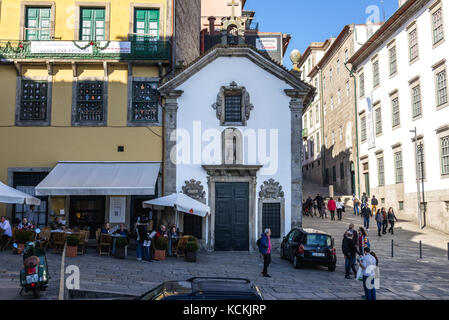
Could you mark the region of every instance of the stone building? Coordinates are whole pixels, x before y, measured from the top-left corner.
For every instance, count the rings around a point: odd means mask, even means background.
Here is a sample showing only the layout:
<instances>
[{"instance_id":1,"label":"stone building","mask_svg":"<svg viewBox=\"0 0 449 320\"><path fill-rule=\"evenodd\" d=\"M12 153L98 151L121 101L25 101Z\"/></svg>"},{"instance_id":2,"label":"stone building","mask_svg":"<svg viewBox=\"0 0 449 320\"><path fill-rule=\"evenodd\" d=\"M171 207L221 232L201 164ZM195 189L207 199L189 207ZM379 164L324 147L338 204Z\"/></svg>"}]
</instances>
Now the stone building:
<instances>
[{"instance_id":1,"label":"stone building","mask_svg":"<svg viewBox=\"0 0 449 320\"><path fill-rule=\"evenodd\" d=\"M327 50L336 38L331 38L322 43L311 43L299 60L295 63L301 72L301 79L316 89L316 94L314 99L310 105L304 110L303 121L303 178L318 184L323 184L321 164L321 146L322 136L320 95L321 95L319 74L316 74L312 79L309 74L322 58Z\"/></svg>"},{"instance_id":2,"label":"stone building","mask_svg":"<svg viewBox=\"0 0 449 320\"><path fill-rule=\"evenodd\" d=\"M0 147L3 151L0 160L0 181L41 198L41 205L35 210L36 224L43 227L56 217L61 217L71 228L76 226L90 228L92 237L106 220L114 224L124 222L128 230L142 210L142 201L162 194L162 176L163 146L162 109L157 90L159 80L173 70L173 60L192 60L199 55L200 14L198 1L180 1L176 11L171 0L95 1L34 1L1 0L0 5L0 96ZM175 20L193 19L186 24L195 26L196 44L181 31L173 42L175 14L182 15ZM0 215L6 214L14 221L30 210L28 206L14 205L6 206L0 205Z\"/></svg>"},{"instance_id":3,"label":"stone building","mask_svg":"<svg viewBox=\"0 0 449 320\"><path fill-rule=\"evenodd\" d=\"M360 47L380 25L353 25L346 25L319 62L307 76L312 79L319 78L320 86L320 93L322 135L320 143L322 147L320 168L322 169L323 185L333 185L336 193L347 195L354 193L359 193L358 187L357 160L358 145L356 132L356 114L354 106L355 95L354 80L345 64L356 50Z\"/></svg>"},{"instance_id":4,"label":"stone building","mask_svg":"<svg viewBox=\"0 0 449 320\"><path fill-rule=\"evenodd\" d=\"M165 103L164 188L166 193L181 191L200 195L196 198L203 201L211 207L210 215L198 220L200 242L208 250L256 250L256 241L265 228L271 228L274 248L278 247L282 239L291 228L302 224L301 152L302 110L313 99L314 89L299 79L298 73L290 72L266 54L249 45L235 43L216 46L172 77L165 79L159 88ZM233 16L222 25L224 43L245 36L240 30L234 33L232 26L241 25L245 18ZM185 215L179 219L181 224L190 216Z\"/></svg>"},{"instance_id":5,"label":"stone building","mask_svg":"<svg viewBox=\"0 0 449 320\"><path fill-rule=\"evenodd\" d=\"M382 206L394 208L397 215L437 229L449 232L449 135L449 102L447 92L447 64L449 48L446 41L449 17L449 9L447 1L431 0L410 0L400 2L401 6L371 38L368 42L357 51L349 61L357 77L358 83L357 102L359 107L358 114L360 125L360 146L361 186L362 190L381 199ZM418 211L420 201L422 212L421 218ZM417 139L415 149L415 132L415 127Z\"/></svg>"}]
</instances>

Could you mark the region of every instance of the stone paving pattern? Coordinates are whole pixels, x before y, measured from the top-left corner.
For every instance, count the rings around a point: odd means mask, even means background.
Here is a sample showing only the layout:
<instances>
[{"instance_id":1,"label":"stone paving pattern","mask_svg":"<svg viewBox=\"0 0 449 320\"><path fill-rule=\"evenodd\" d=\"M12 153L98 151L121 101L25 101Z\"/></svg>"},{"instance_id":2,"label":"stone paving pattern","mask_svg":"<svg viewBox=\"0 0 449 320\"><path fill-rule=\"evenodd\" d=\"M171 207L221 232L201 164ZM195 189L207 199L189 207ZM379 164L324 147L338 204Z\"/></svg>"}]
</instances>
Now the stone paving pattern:
<instances>
[{"instance_id":1,"label":"stone paving pattern","mask_svg":"<svg viewBox=\"0 0 449 320\"><path fill-rule=\"evenodd\" d=\"M349 223L353 222L357 227L363 225L362 218L352 215L352 209L348 207L342 221L333 221L316 218L304 217L304 226L324 230L334 235L338 256L336 272L330 272L325 268L313 266L295 270L289 261L281 260L278 252L274 252L269 270L273 278L263 278L260 273L263 262L259 254L246 252L216 252L208 254L199 253L197 263L188 263L181 258L169 257L164 261L157 261L149 263L138 262L135 257L135 251L131 250L126 260L98 256L94 248L90 248L86 255L65 259L65 265L74 264L81 269L81 290L94 290L138 295L147 291L166 280L181 280L196 276L237 277L247 278L260 287L266 299L362 299L363 290L361 281L344 278L344 260L341 250L342 237ZM398 222L394 236L389 234L378 238L374 219L372 219L369 234L371 246L380 259L380 288L377 292L378 299L390 300L395 299L405 300L416 299L449 299L449 264L447 248L449 236L431 229L420 231L411 222L403 221ZM20 296L19 276L22 260L21 256L11 254L11 251L2 251L0 255L0 299L31 299L31 293ZM42 299L57 299L59 290L59 275L61 255L53 254L51 249L47 254L51 278L48 291L42 295ZM419 258L419 240L423 241L423 259ZM394 258L391 257L391 242L394 238Z\"/></svg>"}]
</instances>

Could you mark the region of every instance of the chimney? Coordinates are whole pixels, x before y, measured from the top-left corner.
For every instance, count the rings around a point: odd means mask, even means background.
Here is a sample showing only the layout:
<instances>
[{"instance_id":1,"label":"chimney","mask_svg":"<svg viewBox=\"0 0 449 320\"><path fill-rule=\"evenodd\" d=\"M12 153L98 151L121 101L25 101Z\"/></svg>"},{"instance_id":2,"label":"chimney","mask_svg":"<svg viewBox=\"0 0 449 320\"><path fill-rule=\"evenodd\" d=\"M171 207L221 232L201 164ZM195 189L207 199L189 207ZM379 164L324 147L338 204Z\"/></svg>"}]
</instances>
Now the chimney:
<instances>
[{"instance_id":1,"label":"chimney","mask_svg":"<svg viewBox=\"0 0 449 320\"><path fill-rule=\"evenodd\" d=\"M209 22L209 32L212 36L215 32L215 24L216 18L212 16L211 16L208 18Z\"/></svg>"}]
</instances>

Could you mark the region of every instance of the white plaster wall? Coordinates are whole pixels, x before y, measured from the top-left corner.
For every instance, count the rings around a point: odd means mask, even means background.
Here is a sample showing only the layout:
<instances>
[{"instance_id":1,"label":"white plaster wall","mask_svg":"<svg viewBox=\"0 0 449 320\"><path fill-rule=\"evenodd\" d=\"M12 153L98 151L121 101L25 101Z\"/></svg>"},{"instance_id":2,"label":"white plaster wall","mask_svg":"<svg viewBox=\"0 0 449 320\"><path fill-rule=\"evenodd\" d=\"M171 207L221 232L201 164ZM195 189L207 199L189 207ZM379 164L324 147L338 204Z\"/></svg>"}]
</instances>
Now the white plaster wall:
<instances>
[{"instance_id":1,"label":"white plaster wall","mask_svg":"<svg viewBox=\"0 0 449 320\"><path fill-rule=\"evenodd\" d=\"M290 98L284 94L284 89L292 89L289 85L256 65L247 58L235 57L220 57L201 70L180 86L178 89L184 91L183 95L178 99L179 107L177 115L177 128L193 132L193 121L201 121L202 132L207 129L215 128L221 132L228 127L221 127L212 106L216 99L221 86L227 86L234 80L238 86L245 86L250 96L250 101L254 106L246 127L236 127L242 130L253 129L257 132L260 128L267 130L267 141L269 134L269 129L278 129L278 168L275 174L269 176L258 174L257 179L257 198L261 183L270 178L280 182L285 194L285 229L287 233L290 229L291 221L291 158L290 135L291 122L289 104ZM186 180L195 179L201 182L205 189L207 198L208 192L207 175L201 164L212 164L203 162L194 164L177 164L177 191L181 191L182 186ZM256 162L249 162L246 154L247 144L245 139L244 144L244 164L262 164L258 158ZM256 224L256 237L262 232L257 229L257 199L255 204L256 212L256 221L249 221ZM221 147L218 153L221 161ZM202 142L203 147L209 143Z\"/></svg>"},{"instance_id":2,"label":"white plaster wall","mask_svg":"<svg viewBox=\"0 0 449 320\"><path fill-rule=\"evenodd\" d=\"M364 68L365 80L365 95L369 95L372 90L372 67L371 58L378 52L380 61L380 87L373 91L373 102L380 100L382 109L383 134L375 139L375 148L368 150L368 143L361 144L360 155L369 154L370 187L378 187L377 166L375 151L383 149L384 153L385 173L385 185L395 185L395 176L392 145L401 142L402 146L405 193L416 193L416 180L414 146L412 140L413 133L408 132L416 126L418 134L424 134L426 180L425 185L425 191L448 189L449 183L448 179L441 179L440 173L439 148L439 142L435 129L449 122L449 107L440 110L436 110L435 83L434 72L431 66L445 58L448 59L449 47L448 35L449 9L448 3L443 2L443 9L446 41L433 50L431 31L431 19L429 11L429 4L424 7L407 22L403 24L399 30L379 47L377 51L364 61L358 69ZM420 76L423 117L412 121L412 114L411 95L409 81L418 75ZM410 66L408 55L408 35L405 29L416 18L417 24L419 48L419 60ZM399 88L400 116L401 126L393 131L392 126L391 106L389 93ZM390 79L389 68L388 50L387 45L396 38L396 44L398 67L398 74ZM366 99L359 100L359 111L366 110L367 106Z\"/></svg>"}]
</instances>

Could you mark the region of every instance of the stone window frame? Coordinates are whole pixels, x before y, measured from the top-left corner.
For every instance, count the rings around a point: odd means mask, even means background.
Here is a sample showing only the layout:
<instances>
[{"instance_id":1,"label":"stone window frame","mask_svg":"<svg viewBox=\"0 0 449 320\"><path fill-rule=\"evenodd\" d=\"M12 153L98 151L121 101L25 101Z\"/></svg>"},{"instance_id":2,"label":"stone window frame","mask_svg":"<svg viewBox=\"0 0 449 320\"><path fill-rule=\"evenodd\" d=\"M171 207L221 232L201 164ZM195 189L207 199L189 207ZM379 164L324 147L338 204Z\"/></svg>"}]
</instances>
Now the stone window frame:
<instances>
[{"instance_id":1,"label":"stone window frame","mask_svg":"<svg viewBox=\"0 0 449 320\"><path fill-rule=\"evenodd\" d=\"M16 83L16 92L15 115L15 126L51 126L52 95L53 83L53 77L51 72L46 76L25 76L21 75L17 76ZM47 99L46 120L20 120L20 115L22 99L22 81L47 81Z\"/></svg>"},{"instance_id":2,"label":"stone window frame","mask_svg":"<svg viewBox=\"0 0 449 320\"><path fill-rule=\"evenodd\" d=\"M157 77L135 77L131 75L133 74L128 74L128 78L127 91L128 89L127 98L127 126L132 127L161 127L163 124L162 119L162 115L163 111L161 103L158 103L158 122L146 121L135 121L132 119L133 101L133 81L140 82L154 82L158 83L161 79Z\"/></svg>"},{"instance_id":3,"label":"stone window frame","mask_svg":"<svg viewBox=\"0 0 449 320\"><path fill-rule=\"evenodd\" d=\"M448 123L436 129L437 138L438 140L439 160L440 168L439 172L440 176L440 179L449 179L449 172L447 173L443 173L443 169L442 156L443 156L442 151L442 147L441 145L442 139L447 138L449 137L449 123Z\"/></svg>"},{"instance_id":4,"label":"stone window frame","mask_svg":"<svg viewBox=\"0 0 449 320\"><path fill-rule=\"evenodd\" d=\"M222 163L228 165L228 164L241 165L243 164L243 135L241 131L237 128L227 128L222 131L221 136L221 147L222 153L221 157ZM235 153L233 159L231 160L227 157L228 153L227 150L229 147L227 141L231 138L233 139L232 146L233 150ZM235 145L234 143L235 140Z\"/></svg>"},{"instance_id":5,"label":"stone window frame","mask_svg":"<svg viewBox=\"0 0 449 320\"><path fill-rule=\"evenodd\" d=\"M380 87L380 65L379 56L377 55L371 59L372 67L372 79L373 83L372 85L374 90ZM375 66L377 63L377 74L375 71ZM377 84L376 81L376 77L377 79Z\"/></svg>"},{"instance_id":6,"label":"stone window frame","mask_svg":"<svg viewBox=\"0 0 449 320\"><path fill-rule=\"evenodd\" d=\"M361 143L365 143L367 140L367 128L366 117L366 113L364 109L363 111L359 113L360 124L360 135ZM365 134L362 133L365 132Z\"/></svg>"},{"instance_id":7,"label":"stone window frame","mask_svg":"<svg viewBox=\"0 0 449 320\"><path fill-rule=\"evenodd\" d=\"M401 117L400 106L399 91L400 90L396 89L389 93L389 99L390 99L392 122L391 121L392 127L392 131L401 127ZM393 103L397 98L398 104L398 122L396 125L394 122L394 115L395 115L393 107Z\"/></svg>"},{"instance_id":8,"label":"stone window frame","mask_svg":"<svg viewBox=\"0 0 449 320\"><path fill-rule=\"evenodd\" d=\"M247 126L247 122L250 118L250 114L254 107L251 103L250 95L244 86L238 86L236 82L232 81L228 86L221 86L221 87L217 96L216 103L212 104L212 108L216 111L216 117L220 122L220 126ZM225 99L226 93L231 91L236 92L240 91L241 97L241 122L229 122L225 121Z\"/></svg>"},{"instance_id":9,"label":"stone window frame","mask_svg":"<svg viewBox=\"0 0 449 320\"><path fill-rule=\"evenodd\" d=\"M284 192L282 191L282 187L279 182L271 178L262 183L260 186L260 190L258 194L258 229L260 233L264 232L263 227L263 203L280 203L280 238L273 238L275 244L279 246L286 234L285 225L285 201ZM273 193L267 193L267 188L271 188L278 189Z\"/></svg>"},{"instance_id":10,"label":"stone window frame","mask_svg":"<svg viewBox=\"0 0 449 320\"><path fill-rule=\"evenodd\" d=\"M444 13L443 4L441 0L436 0L429 8L430 23L432 47L434 49L441 45L441 44L445 42L445 30L444 17ZM434 29L433 16L440 8L442 12L441 17L442 22L443 38L439 40L439 41L435 43L434 40Z\"/></svg>"},{"instance_id":11,"label":"stone window frame","mask_svg":"<svg viewBox=\"0 0 449 320\"><path fill-rule=\"evenodd\" d=\"M374 122L375 126L374 128L376 137L380 136L383 134L383 130L382 111L382 107L380 101L378 101L373 105L374 117ZM380 112L380 131L378 131L378 126L377 128L378 121L377 116L377 112Z\"/></svg>"},{"instance_id":12,"label":"stone window frame","mask_svg":"<svg viewBox=\"0 0 449 320\"><path fill-rule=\"evenodd\" d=\"M74 40L80 41L80 36L81 8L105 8L105 28L104 41L110 41L110 32L111 10L111 2L86 2L76 1L75 3L74 36Z\"/></svg>"},{"instance_id":13,"label":"stone window frame","mask_svg":"<svg viewBox=\"0 0 449 320\"><path fill-rule=\"evenodd\" d=\"M434 80L435 94L435 98L436 110L440 110L448 106L449 104L449 96L448 79L446 61L446 59L442 59L437 63L432 66L432 68L434 72ZM437 75L444 71L446 72L446 87L447 99L446 103L444 103L440 105L438 105L438 92Z\"/></svg>"},{"instance_id":14,"label":"stone window frame","mask_svg":"<svg viewBox=\"0 0 449 320\"><path fill-rule=\"evenodd\" d=\"M397 75L398 73L398 61L396 40L394 40L390 42L387 47L388 51L389 70L389 75L390 79ZM395 56L394 54L395 60L394 59L395 64L395 70L396 71L392 72L392 59L391 52L394 48L395 52Z\"/></svg>"},{"instance_id":15,"label":"stone window frame","mask_svg":"<svg viewBox=\"0 0 449 320\"><path fill-rule=\"evenodd\" d=\"M25 29L26 9L29 7L50 7L51 14L50 21L50 35L51 39L55 39L55 19L56 5L55 1L22 1L20 4L20 15L19 36L19 40L25 40L26 32L25 34Z\"/></svg>"},{"instance_id":16,"label":"stone window frame","mask_svg":"<svg viewBox=\"0 0 449 320\"><path fill-rule=\"evenodd\" d=\"M408 55L409 65L411 65L418 61L420 57L419 46L419 36L418 31L417 22L416 20L409 24L410 25L406 28L407 36L407 41ZM416 57L412 58L411 52L412 46L411 48L410 37L411 33L413 32L416 31L416 39L417 53Z\"/></svg>"},{"instance_id":17,"label":"stone window frame","mask_svg":"<svg viewBox=\"0 0 449 320\"><path fill-rule=\"evenodd\" d=\"M403 184L404 182L404 159L403 154L402 145L403 144L399 143L392 146L393 157L394 177L395 184ZM398 181L398 174L397 169L398 171L399 167L397 167L396 158L396 156L399 152L401 155L401 168L400 166L401 172L401 181Z\"/></svg>"},{"instance_id":18,"label":"stone window frame","mask_svg":"<svg viewBox=\"0 0 449 320\"><path fill-rule=\"evenodd\" d=\"M359 90L359 100L363 99L365 96L365 75L362 69L362 72L358 74ZM362 80L363 78L363 86L362 83L361 78Z\"/></svg>"},{"instance_id":19,"label":"stone window frame","mask_svg":"<svg viewBox=\"0 0 449 320\"><path fill-rule=\"evenodd\" d=\"M75 76L72 82L72 99L71 122L71 126L76 127L107 127L108 119L108 92L109 82L107 76L103 77L81 77ZM99 81L103 82L103 121L99 122L89 121L78 121L76 120L78 83L85 81Z\"/></svg>"},{"instance_id":20,"label":"stone window frame","mask_svg":"<svg viewBox=\"0 0 449 320\"><path fill-rule=\"evenodd\" d=\"M155 9L159 10L159 39L163 38L164 36L164 21L166 21L162 18L165 17L164 4L160 3L153 3L149 2L145 3L136 3L132 2L131 4L130 2L129 27L129 34L134 34L135 9Z\"/></svg>"},{"instance_id":21,"label":"stone window frame","mask_svg":"<svg viewBox=\"0 0 449 320\"><path fill-rule=\"evenodd\" d=\"M427 182L427 177L426 172L427 174L426 165L426 156L424 140L424 136L422 134L418 136L417 137L417 145L422 145L423 155L424 171L423 178L421 178L420 177L419 182L425 181L423 182ZM411 141L413 144L414 157L415 169L415 181L419 180L418 179L416 176L416 168L417 168L415 148L414 145L415 139L414 136L411 140Z\"/></svg>"},{"instance_id":22,"label":"stone window frame","mask_svg":"<svg viewBox=\"0 0 449 320\"><path fill-rule=\"evenodd\" d=\"M384 187L385 185L385 159L384 155L383 150L380 150L376 152L376 165L377 171L378 187ZM380 171L380 160L382 160L383 171ZM381 184L381 176L383 181Z\"/></svg>"},{"instance_id":23,"label":"stone window frame","mask_svg":"<svg viewBox=\"0 0 449 320\"><path fill-rule=\"evenodd\" d=\"M317 126L320 122L319 107L319 102L315 107L315 123Z\"/></svg>"},{"instance_id":24,"label":"stone window frame","mask_svg":"<svg viewBox=\"0 0 449 320\"><path fill-rule=\"evenodd\" d=\"M418 75L410 80L409 81L410 93L411 113L412 117L412 121L418 120L419 119L423 117L423 97L421 88L420 75ZM414 89L419 86L420 96L420 108L421 110L419 115L414 116Z\"/></svg>"}]
</instances>

